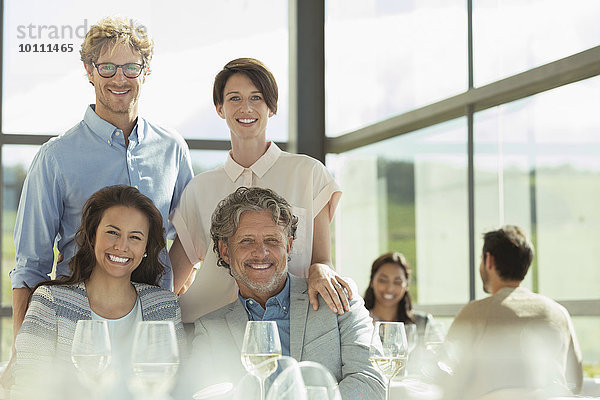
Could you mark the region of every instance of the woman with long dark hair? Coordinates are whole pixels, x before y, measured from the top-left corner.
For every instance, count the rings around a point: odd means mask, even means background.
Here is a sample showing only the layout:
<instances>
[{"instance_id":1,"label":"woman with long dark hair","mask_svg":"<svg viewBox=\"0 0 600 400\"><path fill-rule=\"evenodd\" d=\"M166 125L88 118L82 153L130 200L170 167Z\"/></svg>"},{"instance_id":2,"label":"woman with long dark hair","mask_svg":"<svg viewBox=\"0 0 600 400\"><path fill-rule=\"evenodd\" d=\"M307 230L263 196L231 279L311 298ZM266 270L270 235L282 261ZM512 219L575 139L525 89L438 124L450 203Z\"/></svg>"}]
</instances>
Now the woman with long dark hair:
<instances>
[{"instance_id":1,"label":"woman with long dark hair","mask_svg":"<svg viewBox=\"0 0 600 400\"><path fill-rule=\"evenodd\" d=\"M150 199L139 192L136 188L124 185L104 187L92 195L84 205L81 223L76 235L78 250L70 262L71 275L64 278L42 282L33 291L24 321L16 339L16 359L13 376L18 380L21 370L62 361L70 363L71 348L77 320L107 320L113 349L113 362L127 363L135 328L139 321L173 321L181 350L185 341L178 300L175 293L157 287L165 268L158 259L159 252L165 247L161 214Z\"/></svg>"},{"instance_id":2,"label":"woman with long dark hair","mask_svg":"<svg viewBox=\"0 0 600 400\"><path fill-rule=\"evenodd\" d=\"M403 322L407 324L416 324L418 333L421 338L424 334L426 325L434 319L430 314L414 311L412 307L411 297L408 288L411 275L411 268L403 254L396 252L388 252L377 258L372 264L370 282L364 297L365 305L374 321Z\"/></svg>"}]
</instances>

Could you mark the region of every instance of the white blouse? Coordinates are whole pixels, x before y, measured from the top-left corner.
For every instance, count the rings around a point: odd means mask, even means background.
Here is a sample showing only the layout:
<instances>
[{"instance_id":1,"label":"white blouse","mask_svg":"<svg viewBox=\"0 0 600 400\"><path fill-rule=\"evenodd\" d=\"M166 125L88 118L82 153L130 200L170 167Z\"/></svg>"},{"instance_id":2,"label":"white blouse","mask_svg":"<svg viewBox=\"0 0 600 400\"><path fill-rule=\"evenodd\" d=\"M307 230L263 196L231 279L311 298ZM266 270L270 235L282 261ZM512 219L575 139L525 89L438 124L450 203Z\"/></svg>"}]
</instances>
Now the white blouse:
<instances>
[{"instance_id":1,"label":"white blouse","mask_svg":"<svg viewBox=\"0 0 600 400\"><path fill-rule=\"evenodd\" d=\"M131 311L123 317L116 319L106 319L91 311L92 320L96 320L107 321L111 346L112 356L109 368L114 372L115 380L110 389L110 395L106 397L114 400L129 399L128 393L127 384L132 372L131 361L131 355L135 333L138 322L143 321L141 305L138 297Z\"/></svg>"},{"instance_id":2,"label":"white blouse","mask_svg":"<svg viewBox=\"0 0 600 400\"><path fill-rule=\"evenodd\" d=\"M125 366L129 367L130 358L133 341L137 323L143 320L139 297L138 297L131 311L123 317L116 319L107 319L100 316L92 310L91 312L92 320L96 320L107 321L108 325L109 334L111 342L112 356L111 364L114 366Z\"/></svg>"}]
</instances>

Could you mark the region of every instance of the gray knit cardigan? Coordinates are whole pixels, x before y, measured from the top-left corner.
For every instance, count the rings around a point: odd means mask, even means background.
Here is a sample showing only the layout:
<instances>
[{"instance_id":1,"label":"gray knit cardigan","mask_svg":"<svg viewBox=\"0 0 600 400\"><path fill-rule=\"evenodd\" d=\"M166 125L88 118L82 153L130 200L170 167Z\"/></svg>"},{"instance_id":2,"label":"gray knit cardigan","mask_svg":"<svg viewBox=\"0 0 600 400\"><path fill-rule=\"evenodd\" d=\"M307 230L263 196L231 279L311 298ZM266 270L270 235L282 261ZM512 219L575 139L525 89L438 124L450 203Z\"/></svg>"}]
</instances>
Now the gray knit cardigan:
<instances>
[{"instance_id":1,"label":"gray knit cardigan","mask_svg":"<svg viewBox=\"0 0 600 400\"><path fill-rule=\"evenodd\" d=\"M48 363L59 361L70 361L71 348L77 320L91 320L91 311L84 283L70 285L40 286L34 292L23 323L15 342L16 352L16 360L13 370L13 377L17 377L21 369L25 369L35 364ZM133 283L139 297L144 321L161 321L170 320L174 322L181 357L185 351L185 335L182 323L178 298L173 292L146 284Z\"/></svg>"}]
</instances>

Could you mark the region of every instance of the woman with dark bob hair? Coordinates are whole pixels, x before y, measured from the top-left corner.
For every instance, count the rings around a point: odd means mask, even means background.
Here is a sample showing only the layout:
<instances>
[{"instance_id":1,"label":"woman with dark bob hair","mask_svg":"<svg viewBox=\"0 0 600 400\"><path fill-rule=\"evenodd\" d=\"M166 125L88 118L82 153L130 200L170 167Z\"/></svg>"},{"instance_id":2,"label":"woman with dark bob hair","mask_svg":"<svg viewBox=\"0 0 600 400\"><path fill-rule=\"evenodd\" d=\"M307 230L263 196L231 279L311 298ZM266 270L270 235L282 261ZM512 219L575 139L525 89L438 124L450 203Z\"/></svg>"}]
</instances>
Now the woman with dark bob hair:
<instances>
[{"instance_id":1,"label":"woman with dark bob hair","mask_svg":"<svg viewBox=\"0 0 600 400\"><path fill-rule=\"evenodd\" d=\"M374 321L403 322L407 324L416 324L419 337L423 337L427 323L434 321L430 314L418 312L413 310L408 286L411 274L411 268L403 254L396 252L388 252L377 258L372 264L370 282L364 296L365 306L369 311Z\"/></svg>"},{"instance_id":2,"label":"woman with dark bob hair","mask_svg":"<svg viewBox=\"0 0 600 400\"><path fill-rule=\"evenodd\" d=\"M175 292L180 293L183 322L192 322L203 315L237 300L238 292L234 279L225 271L217 266L217 256L212 249L210 230L211 216L220 201L241 186L269 188L285 198L292 206L292 212L299 219L296 239L293 244L288 265L291 274L309 279L309 298L314 307L318 307L317 292L321 295L332 310L341 314L348 304L344 288L351 294L351 287L332 270L329 227L341 195L341 190L329 172L321 162L305 155L294 154L283 151L273 142L267 140L267 127L269 119L277 113L278 89L274 75L261 61L251 58L240 58L228 62L216 76L213 87L213 101L218 115L225 121L230 132L231 150L224 166L197 175L187 186L171 219L177 231L177 236L170 250L171 263L176 271ZM192 267L199 262L203 262L197 273Z\"/></svg>"},{"instance_id":3,"label":"woman with dark bob hair","mask_svg":"<svg viewBox=\"0 0 600 400\"><path fill-rule=\"evenodd\" d=\"M104 320L108 323L113 352L113 364L118 370L120 365L127 365L136 324L141 321L174 321L181 350L185 341L178 300L175 294L157 286L165 270L158 257L159 253L165 246L161 214L150 199L133 187L118 185L103 188L92 195L86 202L83 208L81 224L76 235L78 250L69 263L71 275L60 279L41 282L33 291L25 318L15 342L16 358L13 375L19 384L21 370L62 361L70 363L71 348L77 320Z\"/></svg>"}]
</instances>

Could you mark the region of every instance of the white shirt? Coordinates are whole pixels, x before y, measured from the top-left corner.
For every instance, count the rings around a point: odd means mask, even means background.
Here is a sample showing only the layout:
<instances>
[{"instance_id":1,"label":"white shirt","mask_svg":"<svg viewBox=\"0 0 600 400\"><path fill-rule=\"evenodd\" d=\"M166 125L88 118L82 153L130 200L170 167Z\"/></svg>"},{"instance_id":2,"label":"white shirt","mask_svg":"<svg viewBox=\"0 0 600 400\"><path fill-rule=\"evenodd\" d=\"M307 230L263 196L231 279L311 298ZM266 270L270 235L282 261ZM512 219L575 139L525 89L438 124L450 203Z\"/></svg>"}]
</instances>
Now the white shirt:
<instances>
[{"instance_id":1,"label":"white shirt","mask_svg":"<svg viewBox=\"0 0 600 400\"><path fill-rule=\"evenodd\" d=\"M289 272L300 277L307 277L312 257L313 227L313 219L325 206L329 207L330 221L333 217L341 194L340 188L322 163L308 156L293 154L281 151L274 143L270 143L266 152L250 168L245 168L235 162L230 153L224 166L200 174L193 178L184 191L180 201L171 218L187 256L192 263L203 262L194 282L185 294L180 297L183 322L193 322L199 317L230 303L237 298L237 285L227 269L216 266L217 258L210 235L211 217L218 203L241 186L269 188L287 200L292 206L292 213L299 218L296 238L293 243L289 264Z\"/></svg>"},{"instance_id":2,"label":"white shirt","mask_svg":"<svg viewBox=\"0 0 600 400\"><path fill-rule=\"evenodd\" d=\"M116 366L125 365L129 367L130 356L136 327L138 323L143 320L139 297L138 297L131 311L123 317L116 319L107 319L100 316L91 309L91 316L92 320L96 320L107 321L108 325L109 335L111 342L112 356L111 365Z\"/></svg>"},{"instance_id":3,"label":"white shirt","mask_svg":"<svg viewBox=\"0 0 600 400\"><path fill-rule=\"evenodd\" d=\"M139 297L138 297L131 311L123 317L116 319L107 319L100 316L91 309L91 316L92 320L96 320L107 321L111 346L112 359L111 357L110 367L115 374L115 379L110 389L110 396L107 397L115 400L128 399L127 381L131 375L131 355L136 328L139 322L143 321L142 311Z\"/></svg>"}]
</instances>

